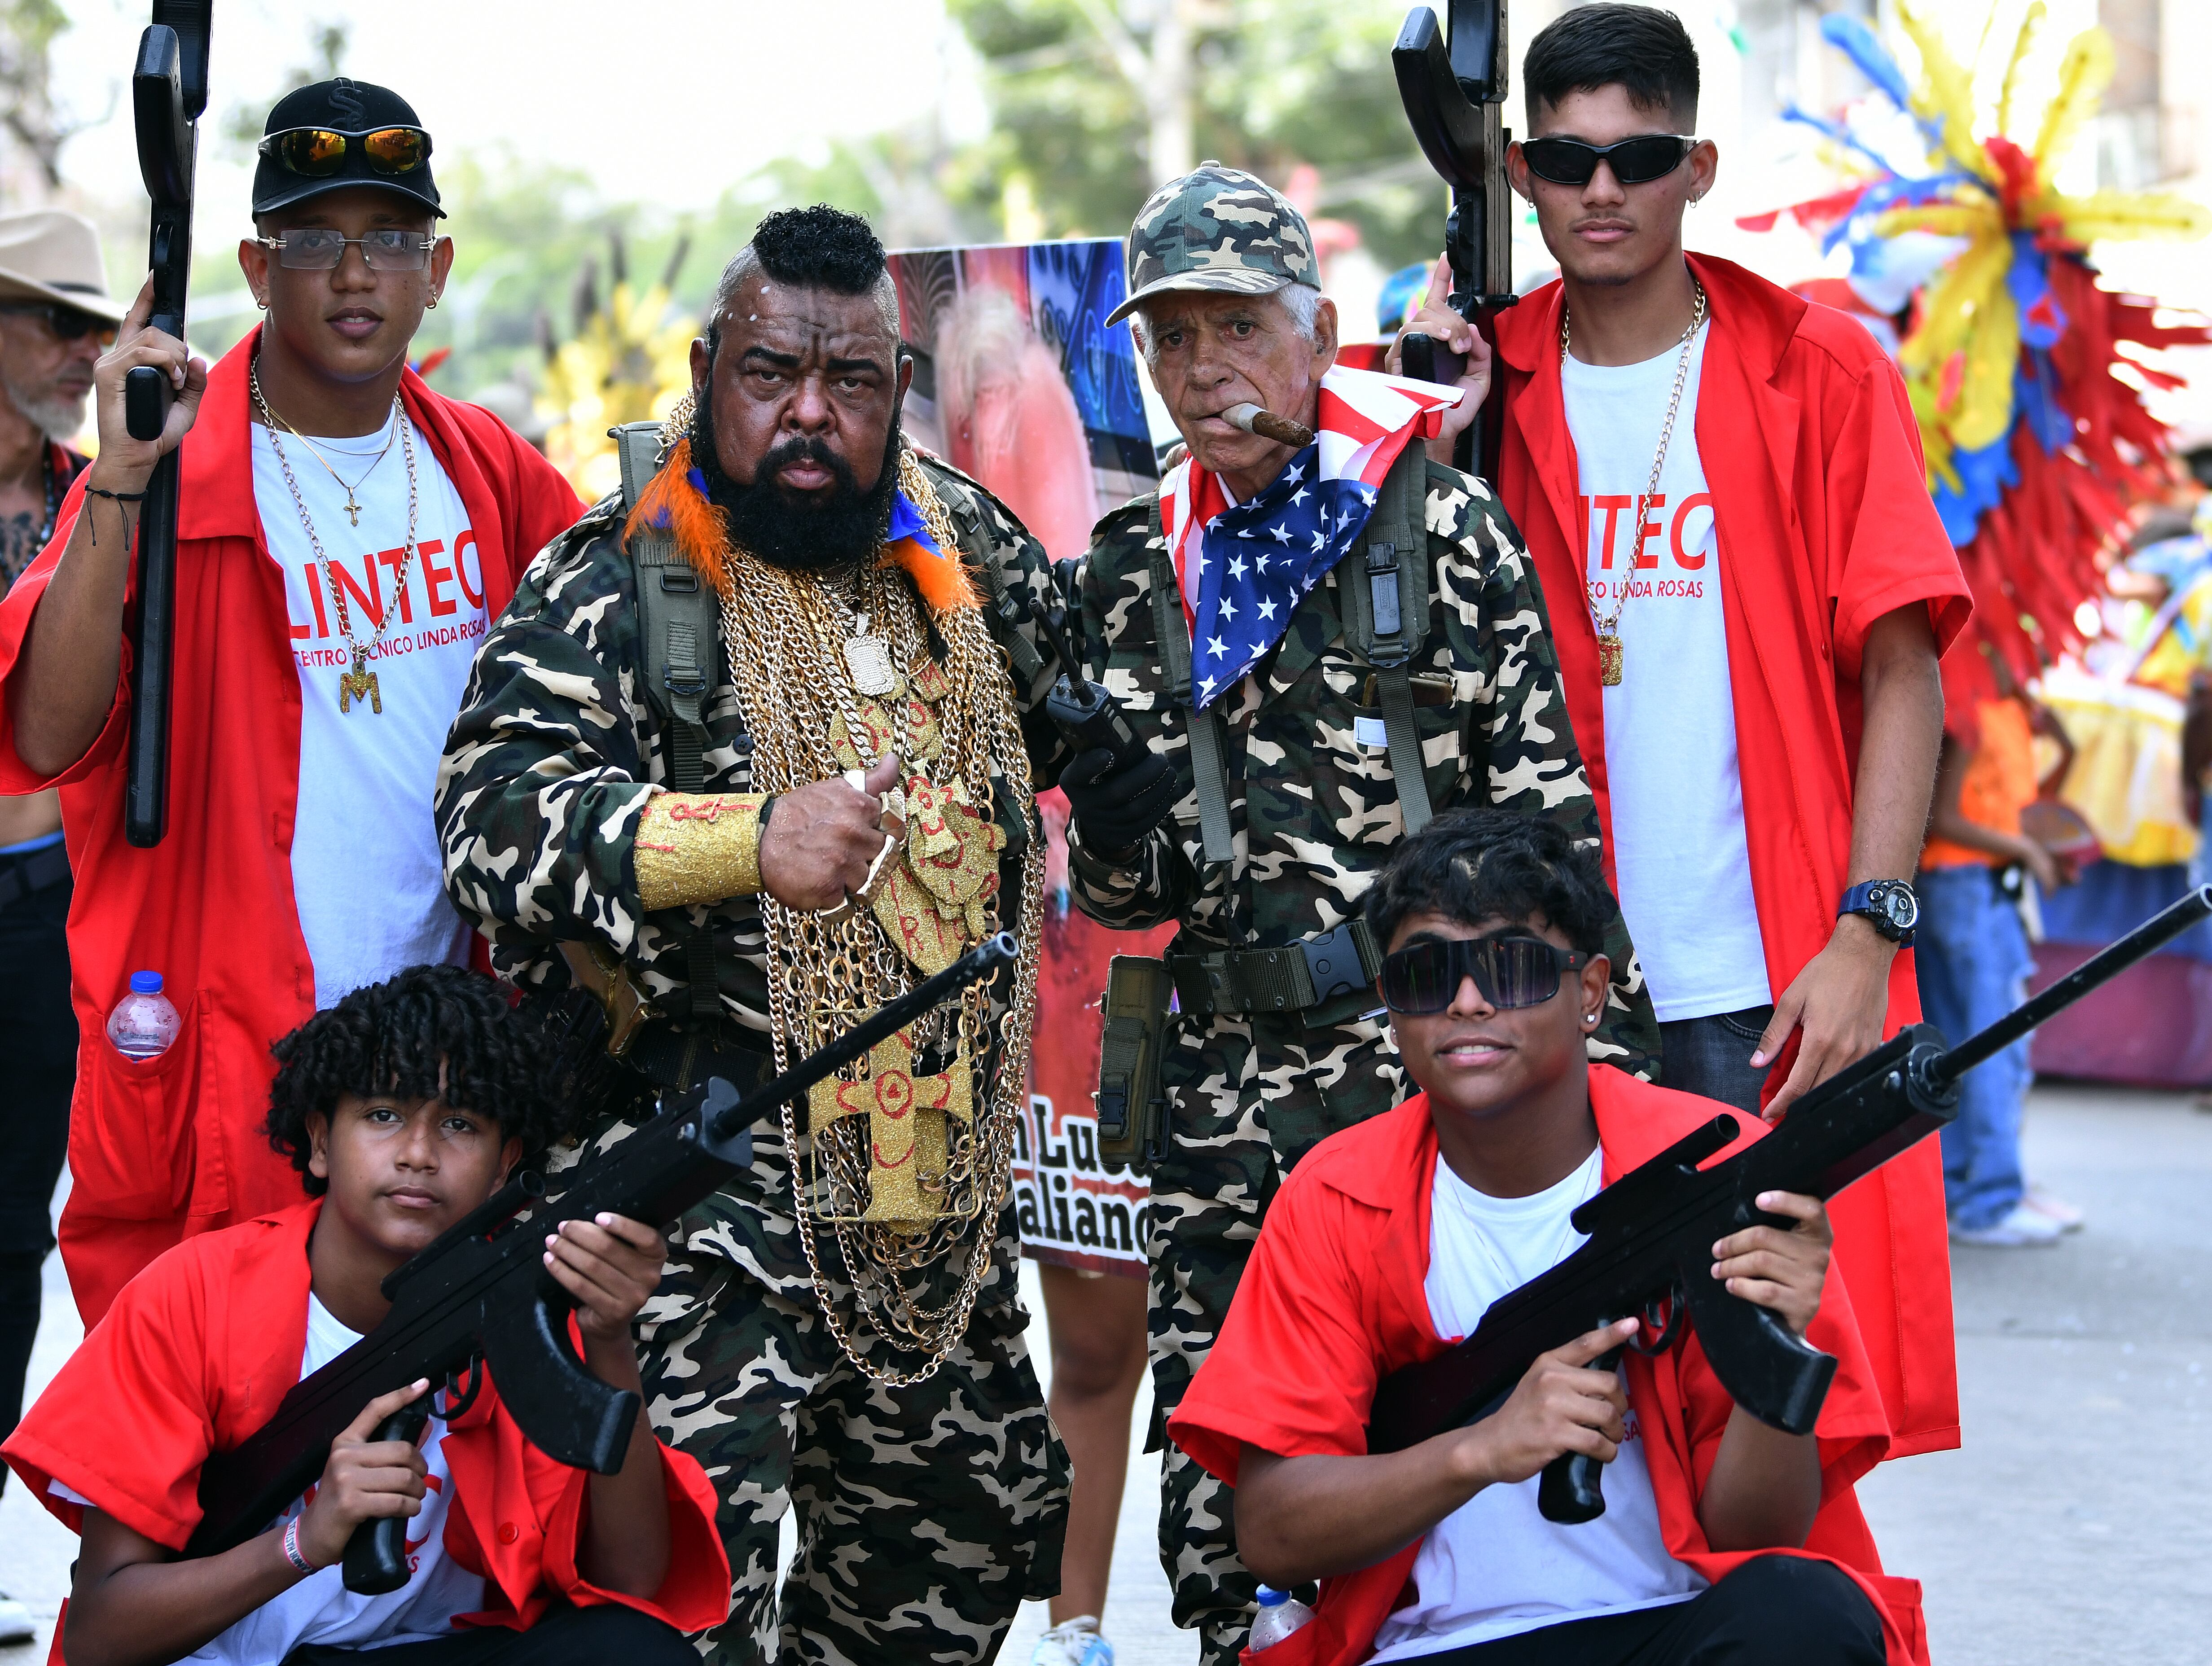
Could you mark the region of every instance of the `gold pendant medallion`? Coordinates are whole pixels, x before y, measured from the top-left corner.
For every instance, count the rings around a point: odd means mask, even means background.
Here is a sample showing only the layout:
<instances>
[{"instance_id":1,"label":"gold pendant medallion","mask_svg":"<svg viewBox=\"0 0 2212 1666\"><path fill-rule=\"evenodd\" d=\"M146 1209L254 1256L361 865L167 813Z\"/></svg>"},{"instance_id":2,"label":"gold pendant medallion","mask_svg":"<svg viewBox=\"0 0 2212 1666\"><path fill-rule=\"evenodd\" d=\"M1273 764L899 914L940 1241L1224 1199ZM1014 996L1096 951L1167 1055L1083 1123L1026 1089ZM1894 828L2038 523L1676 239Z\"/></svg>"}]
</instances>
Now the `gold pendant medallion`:
<instances>
[{"instance_id":1,"label":"gold pendant medallion","mask_svg":"<svg viewBox=\"0 0 2212 1666\"><path fill-rule=\"evenodd\" d=\"M869 616L864 612L859 616L855 634L843 643L843 653L854 690L864 696L880 696L894 693L900 686L889 642L884 637L868 634Z\"/></svg>"},{"instance_id":2,"label":"gold pendant medallion","mask_svg":"<svg viewBox=\"0 0 2212 1666\"><path fill-rule=\"evenodd\" d=\"M1601 686L1610 687L1620 686L1623 680L1623 641L1617 634L1607 633L1597 636Z\"/></svg>"},{"instance_id":3,"label":"gold pendant medallion","mask_svg":"<svg viewBox=\"0 0 2212 1666\"><path fill-rule=\"evenodd\" d=\"M367 700L374 715L381 714L380 690L377 673L365 668L365 655L357 651L350 672L342 672L339 678L341 714L348 713L355 702Z\"/></svg>"}]
</instances>

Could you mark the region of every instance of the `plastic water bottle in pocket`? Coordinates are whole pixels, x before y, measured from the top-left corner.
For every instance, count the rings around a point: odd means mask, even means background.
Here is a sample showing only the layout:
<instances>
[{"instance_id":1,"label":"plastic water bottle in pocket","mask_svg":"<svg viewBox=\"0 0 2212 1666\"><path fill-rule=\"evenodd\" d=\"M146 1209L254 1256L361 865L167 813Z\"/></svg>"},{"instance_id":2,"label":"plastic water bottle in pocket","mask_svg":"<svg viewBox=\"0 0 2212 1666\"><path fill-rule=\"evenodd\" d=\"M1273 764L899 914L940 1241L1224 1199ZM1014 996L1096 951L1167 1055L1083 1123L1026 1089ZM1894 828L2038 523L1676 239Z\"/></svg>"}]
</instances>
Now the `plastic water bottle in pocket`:
<instances>
[{"instance_id":1,"label":"plastic water bottle in pocket","mask_svg":"<svg viewBox=\"0 0 2212 1666\"><path fill-rule=\"evenodd\" d=\"M1257 1592L1258 1611L1249 1632L1248 1648L1255 1653L1282 1641L1313 1620L1314 1610L1286 1592L1262 1585Z\"/></svg>"},{"instance_id":2,"label":"plastic water bottle in pocket","mask_svg":"<svg viewBox=\"0 0 2212 1666\"><path fill-rule=\"evenodd\" d=\"M140 970L131 975L129 993L112 1010L106 1029L109 1040L120 1054L135 1060L148 1060L163 1054L174 1042L180 1026L179 1013L162 993L162 977L157 971Z\"/></svg>"}]
</instances>

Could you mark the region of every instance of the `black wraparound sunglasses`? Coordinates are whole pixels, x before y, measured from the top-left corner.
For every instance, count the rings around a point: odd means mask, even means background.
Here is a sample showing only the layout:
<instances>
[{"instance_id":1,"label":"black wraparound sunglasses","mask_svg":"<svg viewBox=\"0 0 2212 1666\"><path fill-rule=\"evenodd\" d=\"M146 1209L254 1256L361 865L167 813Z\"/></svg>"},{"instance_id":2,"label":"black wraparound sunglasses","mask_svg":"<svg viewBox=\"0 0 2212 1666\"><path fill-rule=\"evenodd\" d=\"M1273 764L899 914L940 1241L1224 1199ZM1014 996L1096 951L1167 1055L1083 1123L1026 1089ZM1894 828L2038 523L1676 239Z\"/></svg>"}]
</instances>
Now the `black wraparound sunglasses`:
<instances>
[{"instance_id":1,"label":"black wraparound sunglasses","mask_svg":"<svg viewBox=\"0 0 2212 1666\"><path fill-rule=\"evenodd\" d=\"M1498 1010L1540 1006L1557 994L1564 972L1579 970L1589 958L1531 937L1421 941L1387 956L1382 962L1379 988L1389 1010L1410 1015L1430 1015L1448 1010L1464 980L1471 976L1486 1002Z\"/></svg>"},{"instance_id":2,"label":"black wraparound sunglasses","mask_svg":"<svg viewBox=\"0 0 2212 1666\"><path fill-rule=\"evenodd\" d=\"M1549 182L1579 186L1590 181L1601 160L1606 161L1619 184L1631 185L1657 180L1675 170L1700 141L1690 136L1642 134L1601 148L1577 139L1552 137L1522 141L1521 150L1531 173Z\"/></svg>"}]
</instances>

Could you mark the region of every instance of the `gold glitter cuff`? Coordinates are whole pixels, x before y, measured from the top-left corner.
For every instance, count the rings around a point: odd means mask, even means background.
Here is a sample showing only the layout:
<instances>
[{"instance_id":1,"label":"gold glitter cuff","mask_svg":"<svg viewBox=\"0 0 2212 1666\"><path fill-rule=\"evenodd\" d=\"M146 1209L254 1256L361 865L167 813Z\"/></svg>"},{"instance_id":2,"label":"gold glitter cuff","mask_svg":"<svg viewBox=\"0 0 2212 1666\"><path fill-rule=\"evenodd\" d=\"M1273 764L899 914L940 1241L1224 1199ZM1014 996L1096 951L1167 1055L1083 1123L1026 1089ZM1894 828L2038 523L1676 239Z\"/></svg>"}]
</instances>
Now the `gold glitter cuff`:
<instances>
[{"instance_id":1,"label":"gold glitter cuff","mask_svg":"<svg viewBox=\"0 0 2212 1666\"><path fill-rule=\"evenodd\" d=\"M715 902L734 896L760 891L761 808L769 795L662 793L653 795L641 814L635 837L635 861L641 907L648 911Z\"/></svg>"}]
</instances>

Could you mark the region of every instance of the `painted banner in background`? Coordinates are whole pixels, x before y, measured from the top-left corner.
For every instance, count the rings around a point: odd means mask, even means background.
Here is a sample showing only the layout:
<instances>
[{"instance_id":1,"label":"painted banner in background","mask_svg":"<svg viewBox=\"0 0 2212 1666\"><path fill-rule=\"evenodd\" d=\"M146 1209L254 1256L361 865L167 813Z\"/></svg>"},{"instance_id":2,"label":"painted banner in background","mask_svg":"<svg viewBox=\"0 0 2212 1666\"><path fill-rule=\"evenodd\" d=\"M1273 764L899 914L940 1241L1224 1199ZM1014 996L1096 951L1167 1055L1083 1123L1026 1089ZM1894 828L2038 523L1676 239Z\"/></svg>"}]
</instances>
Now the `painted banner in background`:
<instances>
[{"instance_id":1,"label":"painted banner in background","mask_svg":"<svg viewBox=\"0 0 2212 1666\"><path fill-rule=\"evenodd\" d=\"M1126 295L1121 240L1098 240L897 252L889 257L900 301L902 334L915 360L915 374L902 416L907 435L986 485L1039 538L1055 562L1081 556L1099 515L1156 485L1157 472L1130 331L1103 321Z\"/></svg>"},{"instance_id":2,"label":"painted banner in background","mask_svg":"<svg viewBox=\"0 0 2212 1666\"><path fill-rule=\"evenodd\" d=\"M1038 798L1048 835L1047 909L1043 929L1028 1114L1020 1123L1011 1181L1023 1252L1035 1259L1081 1270L1142 1276L1146 1270L1150 1187L1146 1178L1099 1158L1093 1094L1097 1087L1103 1024L1101 1004L1110 958L1116 953L1157 954L1173 934L1173 927L1136 933L1113 932L1070 907L1066 883L1066 800L1056 789Z\"/></svg>"}]
</instances>

